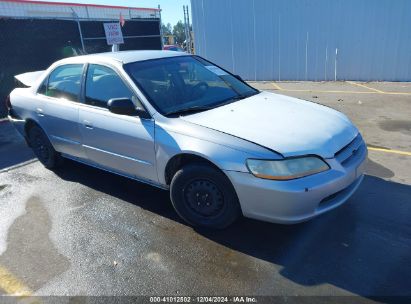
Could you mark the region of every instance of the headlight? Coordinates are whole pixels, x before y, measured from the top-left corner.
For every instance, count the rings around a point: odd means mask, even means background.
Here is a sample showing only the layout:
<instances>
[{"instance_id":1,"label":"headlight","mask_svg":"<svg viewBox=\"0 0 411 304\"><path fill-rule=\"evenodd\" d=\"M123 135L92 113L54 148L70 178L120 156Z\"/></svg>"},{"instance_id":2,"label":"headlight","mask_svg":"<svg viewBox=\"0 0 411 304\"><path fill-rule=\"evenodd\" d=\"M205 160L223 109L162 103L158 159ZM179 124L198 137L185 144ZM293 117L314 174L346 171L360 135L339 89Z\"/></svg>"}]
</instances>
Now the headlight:
<instances>
[{"instance_id":1,"label":"headlight","mask_svg":"<svg viewBox=\"0 0 411 304\"><path fill-rule=\"evenodd\" d=\"M277 160L268 160L248 159L246 163L249 170L253 175L260 178L276 180L288 180L303 177L328 170L330 167L323 160L318 157L312 156L306 156L308 157L292 158Z\"/></svg>"}]
</instances>

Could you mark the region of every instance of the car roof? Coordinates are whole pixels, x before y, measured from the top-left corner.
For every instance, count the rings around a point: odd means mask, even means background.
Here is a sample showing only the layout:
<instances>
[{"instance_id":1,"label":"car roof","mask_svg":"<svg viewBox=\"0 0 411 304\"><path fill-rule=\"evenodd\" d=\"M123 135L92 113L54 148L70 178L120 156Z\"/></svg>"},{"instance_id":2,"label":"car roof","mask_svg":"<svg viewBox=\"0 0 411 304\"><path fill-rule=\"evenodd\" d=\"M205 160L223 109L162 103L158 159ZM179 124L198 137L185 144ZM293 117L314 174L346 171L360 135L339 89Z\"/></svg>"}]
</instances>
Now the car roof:
<instances>
[{"instance_id":1,"label":"car roof","mask_svg":"<svg viewBox=\"0 0 411 304\"><path fill-rule=\"evenodd\" d=\"M120 62L124 64L132 62L171 57L190 55L180 52L171 51L163 50L131 50L133 51L128 51L108 52L77 56L66 58L59 61L61 63L83 63L96 60L102 62Z\"/></svg>"}]
</instances>

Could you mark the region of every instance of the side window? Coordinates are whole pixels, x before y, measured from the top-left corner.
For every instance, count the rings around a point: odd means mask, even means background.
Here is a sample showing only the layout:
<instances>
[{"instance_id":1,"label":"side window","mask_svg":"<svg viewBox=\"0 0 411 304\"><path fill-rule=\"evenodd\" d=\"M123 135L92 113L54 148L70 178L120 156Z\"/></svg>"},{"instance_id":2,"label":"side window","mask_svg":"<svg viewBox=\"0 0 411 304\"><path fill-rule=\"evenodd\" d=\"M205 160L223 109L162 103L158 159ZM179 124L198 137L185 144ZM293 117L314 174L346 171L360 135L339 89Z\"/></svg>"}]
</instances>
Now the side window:
<instances>
[{"instance_id":1,"label":"side window","mask_svg":"<svg viewBox=\"0 0 411 304\"><path fill-rule=\"evenodd\" d=\"M47 96L66 99L72 101L78 101L79 97L83 67L83 64L71 64L58 67L49 74L48 81L46 80L39 89L38 93L43 94Z\"/></svg>"},{"instance_id":2,"label":"side window","mask_svg":"<svg viewBox=\"0 0 411 304\"><path fill-rule=\"evenodd\" d=\"M44 95L46 95L47 89L48 76L43 82L39 88L37 92L38 93Z\"/></svg>"},{"instance_id":3,"label":"side window","mask_svg":"<svg viewBox=\"0 0 411 304\"><path fill-rule=\"evenodd\" d=\"M107 67L99 65L90 64L88 68L86 82L85 95L85 99L86 104L100 107L107 108L107 104L110 99L115 98L127 98L134 101L136 100L131 90L126 86L122 80L115 71Z\"/></svg>"}]
</instances>

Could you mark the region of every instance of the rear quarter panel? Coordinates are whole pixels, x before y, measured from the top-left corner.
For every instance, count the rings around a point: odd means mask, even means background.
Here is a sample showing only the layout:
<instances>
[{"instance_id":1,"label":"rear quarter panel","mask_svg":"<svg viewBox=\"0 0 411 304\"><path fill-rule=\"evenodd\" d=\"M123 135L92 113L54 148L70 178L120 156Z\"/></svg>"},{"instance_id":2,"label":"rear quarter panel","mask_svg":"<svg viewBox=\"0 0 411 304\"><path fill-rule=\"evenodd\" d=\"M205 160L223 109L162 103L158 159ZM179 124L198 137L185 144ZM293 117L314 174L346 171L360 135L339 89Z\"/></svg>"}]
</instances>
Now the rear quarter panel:
<instances>
[{"instance_id":1,"label":"rear quarter panel","mask_svg":"<svg viewBox=\"0 0 411 304\"><path fill-rule=\"evenodd\" d=\"M38 116L36 114L36 110L40 105L41 101L33 92L32 88L16 88L11 92L10 97L10 101L14 112L20 119L25 120L31 119L39 124Z\"/></svg>"}]
</instances>

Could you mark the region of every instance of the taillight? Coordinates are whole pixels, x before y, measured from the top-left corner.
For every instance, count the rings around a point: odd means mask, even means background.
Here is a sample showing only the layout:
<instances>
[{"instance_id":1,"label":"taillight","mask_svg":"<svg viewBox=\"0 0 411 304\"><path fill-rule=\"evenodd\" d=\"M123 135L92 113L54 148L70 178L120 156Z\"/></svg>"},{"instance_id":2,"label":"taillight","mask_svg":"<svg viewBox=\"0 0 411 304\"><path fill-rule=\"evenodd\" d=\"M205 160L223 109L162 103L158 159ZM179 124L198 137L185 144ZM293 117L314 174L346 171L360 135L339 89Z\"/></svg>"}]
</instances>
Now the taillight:
<instances>
[{"instance_id":1,"label":"taillight","mask_svg":"<svg viewBox=\"0 0 411 304\"><path fill-rule=\"evenodd\" d=\"M10 95L8 95L5 100L5 104L7 109L10 110L12 107L10 99Z\"/></svg>"}]
</instances>

